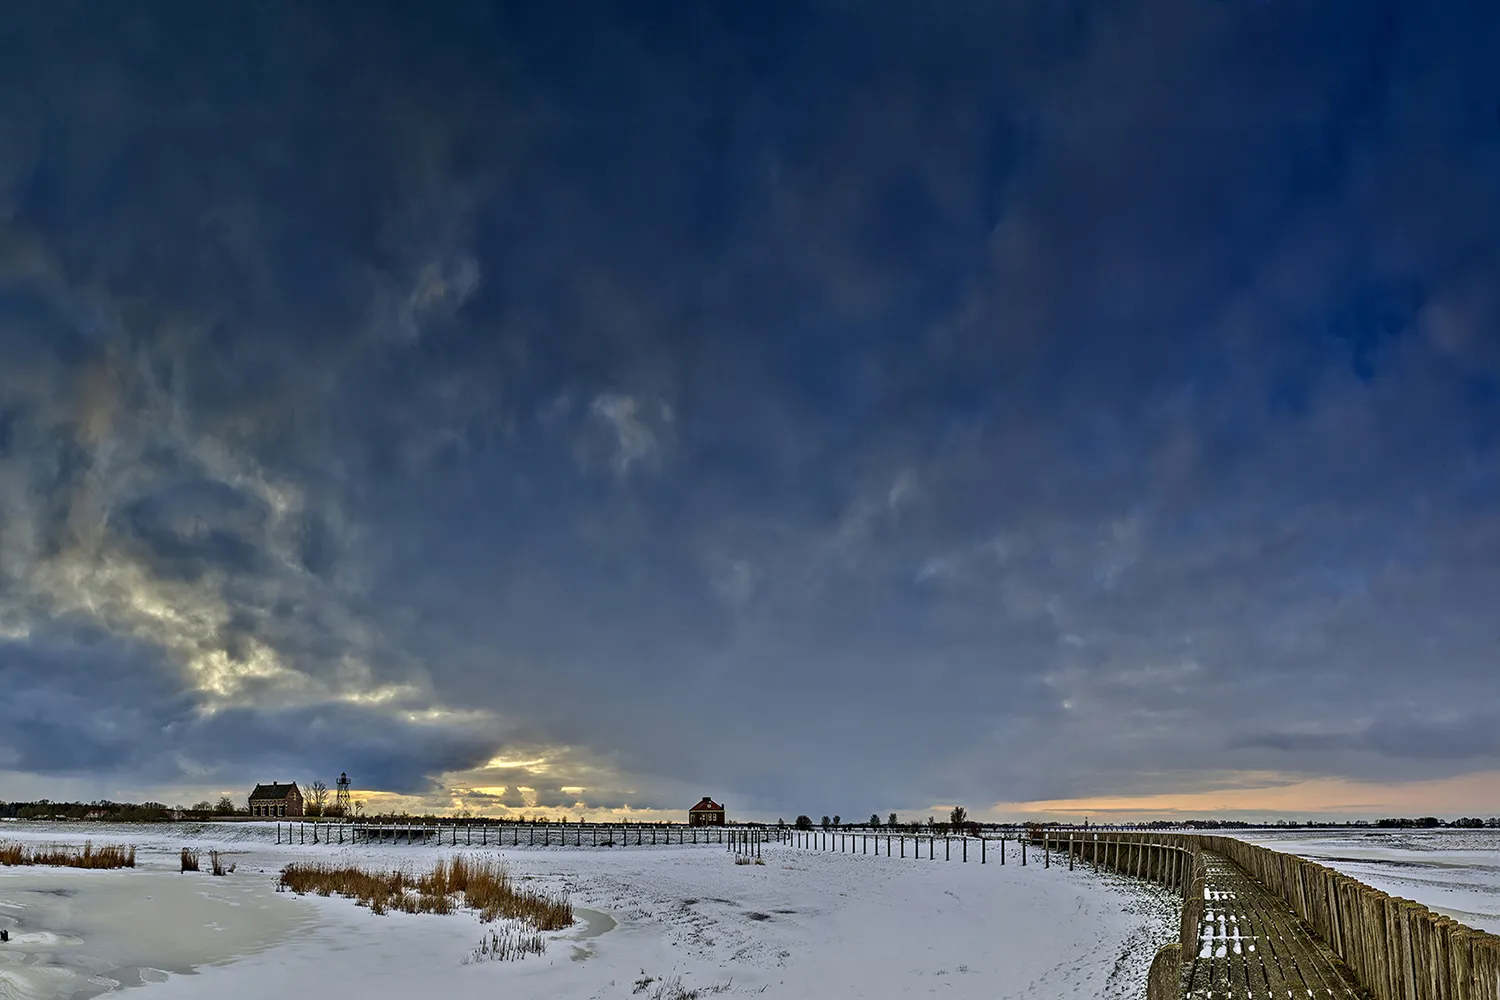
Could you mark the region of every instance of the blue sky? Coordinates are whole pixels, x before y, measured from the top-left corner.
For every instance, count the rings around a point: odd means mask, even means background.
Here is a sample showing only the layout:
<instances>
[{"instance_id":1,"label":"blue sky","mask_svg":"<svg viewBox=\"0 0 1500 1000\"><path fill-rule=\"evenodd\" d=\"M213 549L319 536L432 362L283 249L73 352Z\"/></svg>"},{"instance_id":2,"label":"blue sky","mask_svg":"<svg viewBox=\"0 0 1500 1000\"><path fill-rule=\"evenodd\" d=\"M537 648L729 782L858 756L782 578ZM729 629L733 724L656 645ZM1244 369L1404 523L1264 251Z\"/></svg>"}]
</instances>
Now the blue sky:
<instances>
[{"instance_id":1,"label":"blue sky","mask_svg":"<svg viewBox=\"0 0 1500 1000\"><path fill-rule=\"evenodd\" d=\"M4 14L0 58L0 797L193 799L346 770L372 801L506 813L679 812L709 793L743 816L925 811L960 802L984 817L1110 809L1372 814L1415 809L1491 812L1500 790L1500 282L1500 9L1482 2L826 3L731 4L263 4L232 14L199 6L66 4Z\"/></svg>"}]
</instances>

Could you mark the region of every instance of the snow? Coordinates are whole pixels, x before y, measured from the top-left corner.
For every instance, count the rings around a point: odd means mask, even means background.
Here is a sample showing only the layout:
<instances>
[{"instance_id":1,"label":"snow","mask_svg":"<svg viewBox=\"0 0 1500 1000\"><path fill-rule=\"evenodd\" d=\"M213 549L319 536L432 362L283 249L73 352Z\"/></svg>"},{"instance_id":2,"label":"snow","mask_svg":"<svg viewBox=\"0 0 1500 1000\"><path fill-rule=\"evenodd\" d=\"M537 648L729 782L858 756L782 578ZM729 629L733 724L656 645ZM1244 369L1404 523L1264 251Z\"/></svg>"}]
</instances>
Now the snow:
<instances>
[{"instance_id":1,"label":"snow","mask_svg":"<svg viewBox=\"0 0 1500 1000\"><path fill-rule=\"evenodd\" d=\"M13 840L131 842L140 848L135 872L85 872L0 869L0 927L60 935L45 945L36 937L0 945L0 997L32 1000L99 995L114 978L142 1000L211 997L233 1000L307 990L343 995L536 996L594 998L671 996L667 982L707 995L1005 998L1141 997L1153 951L1176 935L1176 906L1169 893L1121 877L1059 866L948 862L815 852L767 844L762 865L739 865L720 845L594 849L336 845L277 846L269 824L115 828L26 826L4 830ZM420 867L453 853L499 854L515 875L551 892L568 891L579 918L569 930L548 934L547 952L518 962L469 961L486 931L472 914L377 916L347 900L275 892L279 868L295 859L355 861L371 867ZM225 848L239 867L230 877L176 871L181 846ZM51 886L71 890L75 915L100 904L103 918L86 921L65 917L32 890Z\"/></svg>"},{"instance_id":2,"label":"snow","mask_svg":"<svg viewBox=\"0 0 1500 1000\"><path fill-rule=\"evenodd\" d=\"M1474 928L1500 934L1500 829L1356 830L1236 831L1235 837L1313 860L1345 873L1387 893L1415 901Z\"/></svg>"}]
</instances>

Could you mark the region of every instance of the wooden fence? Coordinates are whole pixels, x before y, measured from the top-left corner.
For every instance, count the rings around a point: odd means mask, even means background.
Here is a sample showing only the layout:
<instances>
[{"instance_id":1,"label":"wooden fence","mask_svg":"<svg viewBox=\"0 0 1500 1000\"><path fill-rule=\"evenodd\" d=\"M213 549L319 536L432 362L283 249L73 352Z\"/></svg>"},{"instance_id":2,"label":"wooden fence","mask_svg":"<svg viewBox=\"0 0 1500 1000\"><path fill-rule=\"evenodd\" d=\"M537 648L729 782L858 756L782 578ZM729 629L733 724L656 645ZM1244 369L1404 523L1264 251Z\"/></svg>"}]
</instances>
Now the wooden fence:
<instances>
[{"instance_id":1,"label":"wooden fence","mask_svg":"<svg viewBox=\"0 0 1500 1000\"><path fill-rule=\"evenodd\" d=\"M1380 1000L1500 1000L1500 936L1473 929L1410 900L1395 897L1321 864L1230 837L1190 834L1148 833L1087 833L1047 830L1033 837L1049 851L1063 851L1121 872L1183 889L1184 899L1179 945L1170 949L1179 964L1194 955L1205 903L1203 850L1219 854L1241 867L1300 918L1342 960L1363 987ZM1151 974L1154 990L1169 979L1164 970L1170 959L1160 954Z\"/></svg>"},{"instance_id":2,"label":"wooden fence","mask_svg":"<svg viewBox=\"0 0 1500 1000\"><path fill-rule=\"evenodd\" d=\"M886 857L921 859L925 850L927 860L970 862L971 851L974 861L981 864L1006 863L1006 837L994 838L979 836L884 832L872 828L854 829L836 828L803 830L787 828L769 830L773 837L793 847L817 851L880 856L882 845ZM1016 843L1021 864L1026 864L1024 844L1017 839Z\"/></svg>"},{"instance_id":3,"label":"wooden fence","mask_svg":"<svg viewBox=\"0 0 1500 1000\"><path fill-rule=\"evenodd\" d=\"M1229 837L1193 835L1195 846L1228 857L1281 899L1323 939L1378 1000L1500 1000L1500 936L1473 929L1416 902L1389 895L1321 864Z\"/></svg>"},{"instance_id":4,"label":"wooden fence","mask_svg":"<svg viewBox=\"0 0 1500 1000\"><path fill-rule=\"evenodd\" d=\"M443 823L333 822L295 821L276 824L276 843L300 845L373 844L493 847L550 846L580 847L722 845L733 851L737 845L753 845L783 838L779 830L757 827L697 827L680 824L623 824Z\"/></svg>"}]
</instances>

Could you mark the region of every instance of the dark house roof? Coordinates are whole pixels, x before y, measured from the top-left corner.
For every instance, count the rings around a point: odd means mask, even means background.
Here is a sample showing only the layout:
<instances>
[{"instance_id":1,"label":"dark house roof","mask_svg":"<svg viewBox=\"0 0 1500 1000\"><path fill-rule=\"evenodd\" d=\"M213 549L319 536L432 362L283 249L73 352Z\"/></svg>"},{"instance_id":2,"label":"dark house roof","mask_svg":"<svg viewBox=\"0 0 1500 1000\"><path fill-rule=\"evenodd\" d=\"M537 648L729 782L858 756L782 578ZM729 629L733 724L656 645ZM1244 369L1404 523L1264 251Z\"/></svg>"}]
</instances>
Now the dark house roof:
<instances>
[{"instance_id":1,"label":"dark house roof","mask_svg":"<svg viewBox=\"0 0 1500 1000\"><path fill-rule=\"evenodd\" d=\"M709 797L704 797L699 803L691 808L688 812L707 811L724 811L724 807L716 803Z\"/></svg>"},{"instance_id":2,"label":"dark house roof","mask_svg":"<svg viewBox=\"0 0 1500 1000\"><path fill-rule=\"evenodd\" d=\"M264 799L281 801L287 798L295 791L300 797L300 792L295 782L287 784L274 783L268 784L258 784L249 797L251 800Z\"/></svg>"}]
</instances>

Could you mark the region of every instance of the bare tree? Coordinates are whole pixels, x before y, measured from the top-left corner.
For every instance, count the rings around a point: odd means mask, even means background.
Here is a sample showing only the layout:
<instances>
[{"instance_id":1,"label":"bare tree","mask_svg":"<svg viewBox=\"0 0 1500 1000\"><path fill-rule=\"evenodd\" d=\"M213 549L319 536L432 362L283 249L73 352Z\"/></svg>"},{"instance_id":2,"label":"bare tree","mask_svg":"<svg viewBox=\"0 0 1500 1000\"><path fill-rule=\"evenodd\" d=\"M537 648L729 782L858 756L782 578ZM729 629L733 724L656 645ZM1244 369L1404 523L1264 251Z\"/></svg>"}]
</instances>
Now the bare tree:
<instances>
[{"instance_id":1,"label":"bare tree","mask_svg":"<svg viewBox=\"0 0 1500 1000\"><path fill-rule=\"evenodd\" d=\"M898 817L896 812L889 813L887 825L893 827L898 826Z\"/></svg>"},{"instance_id":2,"label":"bare tree","mask_svg":"<svg viewBox=\"0 0 1500 1000\"><path fill-rule=\"evenodd\" d=\"M311 782L309 786L311 805L310 814L318 817L323 814L329 795L329 788L323 780L319 779Z\"/></svg>"},{"instance_id":3,"label":"bare tree","mask_svg":"<svg viewBox=\"0 0 1500 1000\"><path fill-rule=\"evenodd\" d=\"M967 812L965 808L961 806L955 806L950 813L950 821L953 827L961 829L967 818Z\"/></svg>"}]
</instances>

